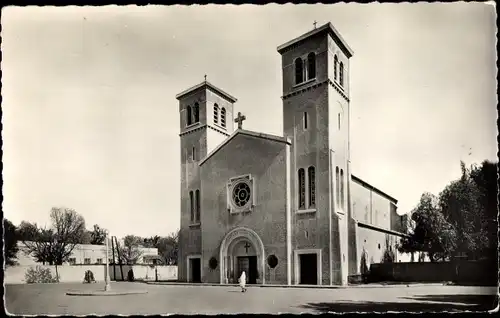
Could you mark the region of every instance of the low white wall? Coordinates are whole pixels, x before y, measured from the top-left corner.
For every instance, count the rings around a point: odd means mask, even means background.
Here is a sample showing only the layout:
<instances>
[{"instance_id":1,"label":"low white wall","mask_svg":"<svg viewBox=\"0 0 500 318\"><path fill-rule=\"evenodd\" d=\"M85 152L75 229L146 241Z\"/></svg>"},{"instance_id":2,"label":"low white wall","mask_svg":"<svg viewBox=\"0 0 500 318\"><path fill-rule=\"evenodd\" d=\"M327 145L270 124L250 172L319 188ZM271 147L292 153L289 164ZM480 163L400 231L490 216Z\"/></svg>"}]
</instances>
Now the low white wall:
<instances>
[{"instance_id":1,"label":"low white wall","mask_svg":"<svg viewBox=\"0 0 500 318\"><path fill-rule=\"evenodd\" d=\"M104 281L104 271L105 267L102 265L94 265L76 266L62 265L57 267L57 271L59 276L60 282L83 282L85 273L87 270L91 270L93 273L96 281ZM21 265L19 266L7 267L4 273L4 278L5 284L13 284L26 283L25 278L25 274L29 268L38 266L36 265ZM56 274L56 266L52 265L38 265L43 268L49 268L51 271L54 278Z\"/></svg>"},{"instance_id":2,"label":"low white wall","mask_svg":"<svg viewBox=\"0 0 500 318\"><path fill-rule=\"evenodd\" d=\"M105 265L62 265L57 267L57 271L61 282L83 282L86 270L90 270L93 272L96 282L104 282L105 278ZM21 284L26 283L25 279L25 275L28 269L37 265L19 265L5 268L4 279L5 284ZM155 280L155 268L153 267L141 265L123 265L123 272L126 281L128 271L131 267L133 270L135 280ZM158 280L177 280L177 266L157 266L156 269L158 273ZM115 264L117 279L115 279L114 274L113 265L110 265L110 279L113 280L122 280L121 275L120 266ZM38 266L50 269L54 278L56 273L56 266L52 265L39 265Z\"/></svg>"},{"instance_id":3,"label":"low white wall","mask_svg":"<svg viewBox=\"0 0 500 318\"><path fill-rule=\"evenodd\" d=\"M133 271L135 280L155 281L155 270L158 276L158 280L177 280L177 266L159 266L153 267L145 265L123 265L121 270L119 265L115 265L115 267L113 270L113 266L110 266L110 278L113 280L127 280L128 272L131 268ZM123 270L123 278L122 275L122 271Z\"/></svg>"}]
</instances>

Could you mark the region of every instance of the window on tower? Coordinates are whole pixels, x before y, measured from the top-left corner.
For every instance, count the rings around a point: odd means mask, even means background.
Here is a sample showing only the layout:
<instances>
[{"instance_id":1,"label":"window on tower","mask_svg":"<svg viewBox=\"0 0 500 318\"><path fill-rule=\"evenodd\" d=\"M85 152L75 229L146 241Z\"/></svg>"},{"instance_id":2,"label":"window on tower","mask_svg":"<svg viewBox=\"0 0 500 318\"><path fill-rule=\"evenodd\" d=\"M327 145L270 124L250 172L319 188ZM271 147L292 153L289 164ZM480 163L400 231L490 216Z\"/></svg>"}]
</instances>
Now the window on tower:
<instances>
[{"instance_id":1,"label":"window on tower","mask_svg":"<svg viewBox=\"0 0 500 318\"><path fill-rule=\"evenodd\" d=\"M195 195L196 193L196 222L200 223L200 205L201 207L200 200L200 190L196 190Z\"/></svg>"},{"instance_id":2,"label":"window on tower","mask_svg":"<svg viewBox=\"0 0 500 318\"><path fill-rule=\"evenodd\" d=\"M341 115L342 114L338 113L338 128L340 131L341 123Z\"/></svg>"},{"instance_id":3,"label":"window on tower","mask_svg":"<svg viewBox=\"0 0 500 318\"><path fill-rule=\"evenodd\" d=\"M213 117L214 115L213 119L215 124L219 123L218 122L218 116L219 108L217 104L214 104L213 113L214 111Z\"/></svg>"},{"instance_id":4,"label":"window on tower","mask_svg":"<svg viewBox=\"0 0 500 318\"><path fill-rule=\"evenodd\" d=\"M340 183L339 168L337 165L336 170L336 206L339 207L340 207L339 200L340 202Z\"/></svg>"},{"instance_id":5,"label":"window on tower","mask_svg":"<svg viewBox=\"0 0 500 318\"><path fill-rule=\"evenodd\" d=\"M198 123L199 121L199 104L197 103L196 102L193 109L194 115L194 123Z\"/></svg>"},{"instance_id":6,"label":"window on tower","mask_svg":"<svg viewBox=\"0 0 500 318\"><path fill-rule=\"evenodd\" d=\"M307 130L308 126L308 113L306 112L304 112L303 117L303 124L304 130Z\"/></svg>"},{"instance_id":7,"label":"window on tower","mask_svg":"<svg viewBox=\"0 0 500 318\"><path fill-rule=\"evenodd\" d=\"M342 62L340 62L339 69L339 82L342 87L344 84L344 67Z\"/></svg>"},{"instance_id":8,"label":"window on tower","mask_svg":"<svg viewBox=\"0 0 500 318\"><path fill-rule=\"evenodd\" d=\"M224 107L222 107L221 112L221 123L222 127L226 128L226 111Z\"/></svg>"},{"instance_id":9,"label":"window on tower","mask_svg":"<svg viewBox=\"0 0 500 318\"><path fill-rule=\"evenodd\" d=\"M341 208L344 208L345 204L344 186L345 182L344 181L344 173L342 168L340 171L340 200Z\"/></svg>"},{"instance_id":10,"label":"window on tower","mask_svg":"<svg viewBox=\"0 0 500 318\"><path fill-rule=\"evenodd\" d=\"M308 176L309 196L309 208L313 208L315 205L315 167L311 166L308 169Z\"/></svg>"},{"instance_id":11,"label":"window on tower","mask_svg":"<svg viewBox=\"0 0 500 318\"><path fill-rule=\"evenodd\" d=\"M186 118L187 124L188 126L192 124L192 111L190 106L188 105L186 109Z\"/></svg>"},{"instance_id":12,"label":"window on tower","mask_svg":"<svg viewBox=\"0 0 500 318\"><path fill-rule=\"evenodd\" d=\"M297 58L295 61L295 84L298 84L303 82L304 81L303 74L303 62L301 58Z\"/></svg>"},{"instance_id":13,"label":"window on tower","mask_svg":"<svg viewBox=\"0 0 500 318\"><path fill-rule=\"evenodd\" d=\"M192 147L192 160L195 161L196 159L196 148L194 147Z\"/></svg>"},{"instance_id":14,"label":"window on tower","mask_svg":"<svg viewBox=\"0 0 500 318\"><path fill-rule=\"evenodd\" d=\"M195 208L194 195L193 191L191 191L189 192L190 204L190 215L191 223L194 223L195 217Z\"/></svg>"},{"instance_id":15,"label":"window on tower","mask_svg":"<svg viewBox=\"0 0 500 318\"><path fill-rule=\"evenodd\" d=\"M336 81L338 77L337 74L337 72L338 58L336 54L334 57L334 80Z\"/></svg>"},{"instance_id":16,"label":"window on tower","mask_svg":"<svg viewBox=\"0 0 500 318\"><path fill-rule=\"evenodd\" d=\"M310 52L307 58L308 66L308 79L312 79L316 77L316 63L315 54L316 53Z\"/></svg>"},{"instance_id":17,"label":"window on tower","mask_svg":"<svg viewBox=\"0 0 500 318\"><path fill-rule=\"evenodd\" d=\"M299 195L299 200L298 205L299 203L299 209L304 209L305 207L305 172L303 168L300 168L298 171L298 175Z\"/></svg>"}]
</instances>

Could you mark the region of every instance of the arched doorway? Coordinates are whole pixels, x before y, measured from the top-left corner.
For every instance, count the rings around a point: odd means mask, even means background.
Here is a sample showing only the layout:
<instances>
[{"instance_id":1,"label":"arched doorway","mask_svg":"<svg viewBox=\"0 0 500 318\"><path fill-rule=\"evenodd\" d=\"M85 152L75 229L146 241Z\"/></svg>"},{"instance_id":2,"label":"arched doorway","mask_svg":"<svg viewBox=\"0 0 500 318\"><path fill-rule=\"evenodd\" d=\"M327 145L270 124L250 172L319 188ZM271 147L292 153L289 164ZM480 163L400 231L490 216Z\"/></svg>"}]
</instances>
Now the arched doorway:
<instances>
[{"instance_id":1,"label":"arched doorway","mask_svg":"<svg viewBox=\"0 0 500 318\"><path fill-rule=\"evenodd\" d=\"M241 271L245 270L248 283L265 284L265 263L264 246L261 239L253 230L243 227L239 227L232 230L226 235L222 241L220 249L220 283L236 283Z\"/></svg>"}]
</instances>

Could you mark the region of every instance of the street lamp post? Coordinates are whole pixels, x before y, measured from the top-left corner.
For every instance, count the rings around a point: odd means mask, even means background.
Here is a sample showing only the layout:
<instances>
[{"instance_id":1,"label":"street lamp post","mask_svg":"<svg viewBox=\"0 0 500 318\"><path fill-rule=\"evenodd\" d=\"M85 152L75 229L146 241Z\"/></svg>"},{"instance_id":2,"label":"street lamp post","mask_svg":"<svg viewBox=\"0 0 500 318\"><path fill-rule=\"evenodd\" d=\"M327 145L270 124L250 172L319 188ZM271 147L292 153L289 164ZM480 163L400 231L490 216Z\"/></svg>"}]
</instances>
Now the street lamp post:
<instances>
[{"instance_id":1,"label":"street lamp post","mask_svg":"<svg viewBox=\"0 0 500 318\"><path fill-rule=\"evenodd\" d=\"M106 243L106 253L105 277L105 291L109 291L111 290L109 272L109 253L108 251L109 247L108 242L108 238L107 234L105 239Z\"/></svg>"}]
</instances>

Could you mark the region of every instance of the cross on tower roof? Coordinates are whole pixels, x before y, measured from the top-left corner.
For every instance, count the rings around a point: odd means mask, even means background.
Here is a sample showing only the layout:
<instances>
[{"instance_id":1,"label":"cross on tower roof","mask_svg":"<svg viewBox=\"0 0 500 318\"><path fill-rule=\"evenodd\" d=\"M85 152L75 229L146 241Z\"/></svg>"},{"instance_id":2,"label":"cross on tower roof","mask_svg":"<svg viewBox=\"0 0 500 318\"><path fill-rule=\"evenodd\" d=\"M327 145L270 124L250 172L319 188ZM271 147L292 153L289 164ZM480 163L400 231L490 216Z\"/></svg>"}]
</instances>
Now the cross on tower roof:
<instances>
[{"instance_id":1,"label":"cross on tower roof","mask_svg":"<svg viewBox=\"0 0 500 318\"><path fill-rule=\"evenodd\" d=\"M207 76L205 73L204 78L205 83L206 82Z\"/></svg>"},{"instance_id":2,"label":"cross on tower roof","mask_svg":"<svg viewBox=\"0 0 500 318\"><path fill-rule=\"evenodd\" d=\"M236 123L238 123L238 129L242 129L242 122L247 119L246 118L245 116L240 113L242 112L238 112L238 116L237 117L234 121Z\"/></svg>"},{"instance_id":3,"label":"cross on tower roof","mask_svg":"<svg viewBox=\"0 0 500 318\"><path fill-rule=\"evenodd\" d=\"M316 27L317 21L315 20L313 24L314 25L314 29L316 29Z\"/></svg>"}]
</instances>

